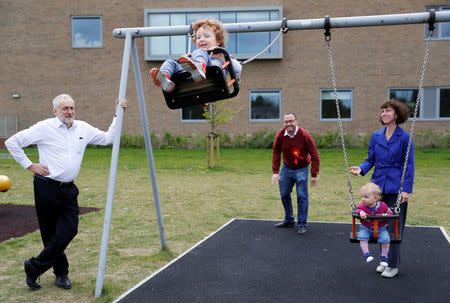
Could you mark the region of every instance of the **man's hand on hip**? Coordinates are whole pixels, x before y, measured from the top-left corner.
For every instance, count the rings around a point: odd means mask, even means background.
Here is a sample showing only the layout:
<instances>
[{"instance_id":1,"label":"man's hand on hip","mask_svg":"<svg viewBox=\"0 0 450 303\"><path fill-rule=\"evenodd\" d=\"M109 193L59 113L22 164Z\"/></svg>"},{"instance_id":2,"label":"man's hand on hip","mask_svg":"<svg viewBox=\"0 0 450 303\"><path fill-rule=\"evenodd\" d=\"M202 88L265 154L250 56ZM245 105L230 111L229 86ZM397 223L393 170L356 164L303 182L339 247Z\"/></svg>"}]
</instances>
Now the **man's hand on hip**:
<instances>
[{"instance_id":1,"label":"man's hand on hip","mask_svg":"<svg viewBox=\"0 0 450 303\"><path fill-rule=\"evenodd\" d=\"M42 164L38 164L33 164L28 167L28 171L29 170L34 173L37 174L44 176L46 176L50 174L50 173L47 166Z\"/></svg>"}]
</instances>

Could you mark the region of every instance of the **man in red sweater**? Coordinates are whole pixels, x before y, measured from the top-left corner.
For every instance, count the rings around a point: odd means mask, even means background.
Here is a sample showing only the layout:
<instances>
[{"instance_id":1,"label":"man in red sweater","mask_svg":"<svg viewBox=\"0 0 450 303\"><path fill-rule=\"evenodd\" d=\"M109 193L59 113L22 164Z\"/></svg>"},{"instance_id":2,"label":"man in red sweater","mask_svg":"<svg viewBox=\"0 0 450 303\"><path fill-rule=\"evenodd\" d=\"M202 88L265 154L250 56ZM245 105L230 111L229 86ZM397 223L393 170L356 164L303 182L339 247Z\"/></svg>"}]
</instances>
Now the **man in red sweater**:
<instances>
[{"instance_id":1,"label":"man in red sweater","mask_svg":"<svg viewBox=\"0 0 450 303\"><path fill-rule=\"evenodd\" d=\"M298 234L306 234L306 229L309 199L308 196L308 182L309 164L312 163L311 168L311 186L316 186L318 182L319 165L320 161L318 152L313 139L309 132L298 126L297 116L293 113L286 113L283 118L284 127L277 134L273 146L272 168L273 172L272 181L274 185L278 180L282 204L285 210L285 217L283 221L274 226L278 228L294 227L294 218L292 205L291 194L294 184L296 185L297 194L298 216ZM280 166L281 152L283 155L283 160L281 172L279 172Z\"/></svg>"}]
</instances>

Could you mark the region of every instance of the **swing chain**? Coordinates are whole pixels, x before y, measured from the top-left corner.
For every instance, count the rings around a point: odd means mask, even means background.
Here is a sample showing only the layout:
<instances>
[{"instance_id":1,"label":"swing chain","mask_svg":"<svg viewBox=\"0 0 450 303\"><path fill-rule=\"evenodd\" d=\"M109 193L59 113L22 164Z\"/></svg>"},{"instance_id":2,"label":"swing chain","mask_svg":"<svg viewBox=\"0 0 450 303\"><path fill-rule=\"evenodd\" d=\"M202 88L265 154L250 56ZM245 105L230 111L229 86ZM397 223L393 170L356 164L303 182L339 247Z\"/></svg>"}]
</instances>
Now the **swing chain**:
<instances>
[{"instance_id":1,"label":"swing chain","mask_svg":"<svg viewBox=\"0 0 450 303\"><path fill-rule=\"evenodd\" d=\"M281 21L280 30L277 36L261 51L252 57L242 62L239 63L242 65L244 65L254 60L263 54L279 39L282 34L286 34L288 32L287 19L286 17L283 17Z\"/></svg>"},{"instance_id":2,"label":"swing chain","mask_svg":"<svg viewBox=\"0 0 450 303\"><path fill-rule=\"evenodd\" d=\"M343 151L346 171L347 175L347 183L351 202L351 206L352 212L355 212L357 208L355 204L354 199L348 165L348 160L346 152L344 136L342 123L337 92L336 84L334 67L333 60L331 45L331 35L326 28L325 40L327 43L329 59L332 83L335 100L336 107L338 119L339 130L341 145ZM328 33L328 37L327 35L326 33Z\"/></svg>"},{"instance_id":3,"label":"swing chain","mask_svg":"<svg viewBox=\"0 0 450 303\"><path fill-rule=\"evenodd\" d=\"M430 18L428 32L428 39L426 43L425 53L424 58L421 75L418 88L418 95L417 95L415 107L408 144L403 167L401 180L395 208L394 207L394 211L397 215L400 211L401 197L407 166L408 160L413 139L417 114L419 106L423 97L423 85L431 44L434 27L434 9L430 13Z\"/></svg>"}]
</instances>

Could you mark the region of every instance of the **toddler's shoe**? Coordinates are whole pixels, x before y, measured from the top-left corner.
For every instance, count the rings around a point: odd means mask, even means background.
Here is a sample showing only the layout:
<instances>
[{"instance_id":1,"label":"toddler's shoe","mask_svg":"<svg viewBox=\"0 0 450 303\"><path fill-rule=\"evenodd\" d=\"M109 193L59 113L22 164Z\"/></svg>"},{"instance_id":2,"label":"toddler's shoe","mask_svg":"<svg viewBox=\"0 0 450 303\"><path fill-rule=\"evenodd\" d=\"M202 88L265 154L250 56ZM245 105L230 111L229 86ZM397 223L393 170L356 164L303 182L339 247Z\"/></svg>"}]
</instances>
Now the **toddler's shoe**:
<instances>
[{"instance_id":1,"label":"toddler's shoe","mask_svg":"<svg viewBox=\"0 0 450 303\"><path fill-rule=\"evenodd\" d=\"M153 82L156 86L161 87L161 89L169 93L173 91L175 87L175 83L170 80L169 75L164 72L163 72L156 68L152 68L149 73L151 78Z\"/></svg>"},{"instance_id":2,"label":"toddler's shoe","mask_svg":"<svg viewBox=\"0 0 450 303\"><path fill-rule=\"evenodd\" d=\"M192 79L196 82L201 82L205 80L206 78L206 65L204 62L200 61L195 61L190 58L186 55L184 55L180 57L178 61L183 69L191 74Z\"/></svg>"},{"instance_id":3,"label":"toddler's shoe","mask_svg":"<svg viewBox=\"0 0 450 303\"><path fill-rule=\"evenodd\" d=\"M376 271L379 273L385 272L384 271L388 266L388 257L384 256L381 256L380 259L380 264L377 268Z\"/></svg>"},{"instance_id":4,"label":"toddler's shoe","mask_svg":"<svg viewBox=\"0 0 450 303\"><path fill-rule=\"evenodd\" d=\"M368 252L363 255L363 256L365 260L367 263L373 261L374 259L372 255Z\"/></svg>"}]
</instances>

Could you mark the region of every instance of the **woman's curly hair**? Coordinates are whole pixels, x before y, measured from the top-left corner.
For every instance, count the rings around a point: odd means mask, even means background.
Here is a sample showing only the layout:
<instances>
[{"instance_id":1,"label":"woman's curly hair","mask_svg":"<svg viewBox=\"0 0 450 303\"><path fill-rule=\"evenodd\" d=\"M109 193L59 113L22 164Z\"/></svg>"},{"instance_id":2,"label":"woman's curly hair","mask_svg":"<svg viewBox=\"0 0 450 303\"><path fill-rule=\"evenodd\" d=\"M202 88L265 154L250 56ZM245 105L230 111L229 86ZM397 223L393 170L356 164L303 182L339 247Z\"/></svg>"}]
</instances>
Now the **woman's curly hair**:
<instances>
[{"instance_id":1,"label":"woman's curly hair","mask_svg":"<svg viewBox=\"0 0 450 303\"><path fill-rule=\"evenodd\" d=\"M397 116L396 123L398 125L403 123L408 120L410 113L409 109L408 108L404 102L401 102L395 99L391 99L383 103L380 108L383 109L389 107L393 108ZM383 124L381 117L380 118L380 122Z\"/></svg>"}]
</instances>

